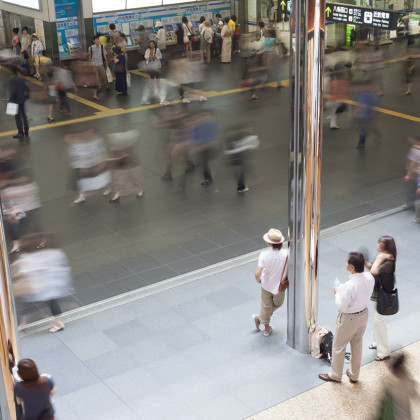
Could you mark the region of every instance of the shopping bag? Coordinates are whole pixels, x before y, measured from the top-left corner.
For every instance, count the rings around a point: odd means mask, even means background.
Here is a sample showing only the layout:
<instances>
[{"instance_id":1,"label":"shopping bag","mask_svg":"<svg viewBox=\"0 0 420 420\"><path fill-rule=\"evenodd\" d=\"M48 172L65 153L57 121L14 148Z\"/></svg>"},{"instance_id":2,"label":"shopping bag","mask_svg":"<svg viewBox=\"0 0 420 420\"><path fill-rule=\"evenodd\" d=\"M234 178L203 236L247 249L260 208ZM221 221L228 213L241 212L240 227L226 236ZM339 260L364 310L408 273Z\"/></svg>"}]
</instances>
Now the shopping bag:
<instances>
[{"instance_id":1,"label":"shopping bag","mask_svg":"<svg viewBox=\"0 0 420 420\"><path fill-rule=\"evenodd\" d=\"M106 67L106 75L108 83L112 83L113 81L113 76L111 71L109 67Z\"/></svg>"},{"instance_id":2,"label":"shopping bag","mask_svg":"<svg viewBox=\"0 0 420 420\"><path fill-rule=\"evenodd\" d=\"M131 74L129 73L127 73L126 78L127 83L127 87L130 88L131 86Z\"/></svg>"},{"instance_id":3,"label":"shopping bag","mask_svg":"<svg viewBox=\"0 0 420 420\"><path fill-rule=\"evenodd\" d=\"M19 107L18 104L10 102L8 104L7 102L6 113L8 115L15 116L18 112Z\"/></svg>"}]
</instances>

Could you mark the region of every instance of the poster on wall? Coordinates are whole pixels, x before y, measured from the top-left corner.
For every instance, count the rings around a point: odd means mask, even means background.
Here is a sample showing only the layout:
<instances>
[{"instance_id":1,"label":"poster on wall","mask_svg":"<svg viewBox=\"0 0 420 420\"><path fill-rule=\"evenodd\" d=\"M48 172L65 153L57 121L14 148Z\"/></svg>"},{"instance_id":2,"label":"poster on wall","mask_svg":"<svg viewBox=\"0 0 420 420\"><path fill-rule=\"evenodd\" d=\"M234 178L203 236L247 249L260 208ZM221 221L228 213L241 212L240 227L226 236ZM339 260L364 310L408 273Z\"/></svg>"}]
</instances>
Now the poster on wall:
<instances>
[{"instance_id":1,"label":"poster on wall","mask_svg":"<svg viewBox=\"0 0 420 420\"><path fill-rule=\"evenodd\" d=\"M78 12L77 4L77 0L55 0L55 7L57 23L57 32L60 58L66 57L76 53L80 50L81 47L79 38L78 27L78 20L77 16Z\"/></svg>"},{"instance_id":2,"label":"poster on wall","mask_svg":"<svg viewBox=\"0 0 420 420\"><path fill-rule=\"evenodd\" d=\"M176 35L175 37L176 24L181 22L182 16L187 16L189 20L195 24L197 31L200 17L203 16L207 19L213 20L216 13L220 13L224 17L230 15L230 0L221 0L223 1L204 2L170 6L166 8L154 8L140 9L131 11L111 12L94 15L94 29L95 33L109 33L109 25L114 22L117 30L124 33L127 38L128 47L134 47L139 25L143 25L151 36L155 28L156 21L161 21L165 28L167 36L167 43L176 43Z\"/></svg>"},{"instance_id":3,"label":"poster on wall","mask_svg":"<svg viewBox=\"0 0 420 420\"><path fill-rule=\"evenodd\" d=\"M43 21L38 19L34 19L34 21L35 31L38 36L38 39L41 41L45 48L47 47L46 43L45 38L44 28Z\"/></svg>"}]
</instances>

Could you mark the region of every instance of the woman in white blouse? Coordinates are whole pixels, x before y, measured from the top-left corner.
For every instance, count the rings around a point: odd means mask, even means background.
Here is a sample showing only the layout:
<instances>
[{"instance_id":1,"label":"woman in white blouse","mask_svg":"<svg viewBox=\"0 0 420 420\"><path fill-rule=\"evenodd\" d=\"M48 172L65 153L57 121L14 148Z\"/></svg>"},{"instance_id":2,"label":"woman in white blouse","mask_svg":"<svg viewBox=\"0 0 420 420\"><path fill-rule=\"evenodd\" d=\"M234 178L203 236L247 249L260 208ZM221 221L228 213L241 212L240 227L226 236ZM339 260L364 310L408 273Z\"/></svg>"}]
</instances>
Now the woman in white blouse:
<instances>
[{"instance_id":1,"label":"woman in white blouse","mask_svg":"<svg viewBox=\"0 0 420 420\"><path fill-rule=\"evenodd\" d=\"M161 52L154 41L150 41L149 46L145 53L146 66L146 70L150 77L150 84L144 89L142 103L146 104L150 103L149 99L151 96L156 97L160 97L160 104L165 105L168 103L165 100L165 93L164 89L161 89L160 80L161 64L162 56Z\"/></svg>"}]
</instances>

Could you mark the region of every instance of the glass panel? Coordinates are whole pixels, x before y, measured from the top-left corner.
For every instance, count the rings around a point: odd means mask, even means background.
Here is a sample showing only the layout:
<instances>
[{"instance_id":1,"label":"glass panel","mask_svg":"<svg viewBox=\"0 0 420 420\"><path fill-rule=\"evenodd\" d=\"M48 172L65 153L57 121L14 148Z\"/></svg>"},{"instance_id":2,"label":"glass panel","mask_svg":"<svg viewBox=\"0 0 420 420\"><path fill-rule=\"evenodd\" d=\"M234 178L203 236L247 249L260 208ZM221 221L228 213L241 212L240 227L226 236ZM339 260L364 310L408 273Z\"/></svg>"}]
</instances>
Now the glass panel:
<instances>
[{"instance_id":1,"label":"glass panel","mask_svg":"<svg viewBox=\"0 0 420 420\"><path fill-rule=\"evenodd\" d=\"M126 7L126 0L92 0L92 5L93 13L97 13L101 12L119 10L124 10Z\"/></svg>"},{"instance_id":2,"label":"glass panel","mask_svg":"<svg viewBox=\"0 0 420 420\"><path fill-rule=\"evenodd\" d=\"M161 6L162 4L162 0L127 0L127 8L130 9L147 7L156 6Z\"/></svg>"},{"instance_id":3,"label":"glass panel","mask_svg":"<svg viewBox=\"0 0 420 420\"><path fill-rule=\"evenodd\" d=\"M10 3L16 5L33 9L40 10L40 7L39 0L18 0L10 1L4 0L5 3Z\"/></svg>"}]
</instances>

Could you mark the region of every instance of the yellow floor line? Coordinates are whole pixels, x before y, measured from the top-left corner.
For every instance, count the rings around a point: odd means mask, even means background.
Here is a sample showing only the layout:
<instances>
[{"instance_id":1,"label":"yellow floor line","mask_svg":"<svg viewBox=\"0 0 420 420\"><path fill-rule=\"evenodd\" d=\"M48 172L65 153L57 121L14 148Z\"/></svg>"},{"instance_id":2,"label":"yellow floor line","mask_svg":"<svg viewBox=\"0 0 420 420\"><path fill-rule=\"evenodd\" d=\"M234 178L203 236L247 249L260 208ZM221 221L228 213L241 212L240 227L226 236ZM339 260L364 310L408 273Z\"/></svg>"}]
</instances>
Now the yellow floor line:
<instances>
[{"instance_id":1,"label":"yellow floor line","mask_svg":"<svg viewBox=\"0 0 420 420\"><path fill-rule=\"evenodd\" d=\"M157 104L153 104L136 107L128 109L116 108L118 109L112 109L93 103L93 104L98 106L100 111L91 116L78 118L30 127L30 132L54 127L70 125L113 116L122 115L161 107L164 105ZM216 97L224 95L249 91L252 89L259 89L264 86L260 85L258 86L237 88L221 92L211 91L201 92L207 97ZM420 117L417 117L379 107L372 107L376 111L388 115L416 122L420 122ZM346 103L357 106L362 106L364 105L349 99L339 99ZM13 131L0 132L0 137L10 136L15 134L17 130L11 130ZM266 86L277 87L277 82L271 82L266 84ZM169 102L170 105L178 104L182 101L180 99ZM288 86L288 80L284 80L281 84L284 86ZM136 74L142 73L138 69L130 72ZM324 95L328 98L331 95Z\"/></svg>"},{"instance_id":2,"label":"yellow floor line","mask_svg":"<svg viewBox=\"0 0 420 420\"><path fill-rule=\"evenodd\" d=\"M111 111L113 110L111 109L92 101L84 98L75 94L71 93L67 93L68 98L78 102L95 109L102 112ZM45 84L41 81L34 78L30 76L24 76L25 79L31 83L32 83L41 87Z\"/></svg>"}]
</instances>

